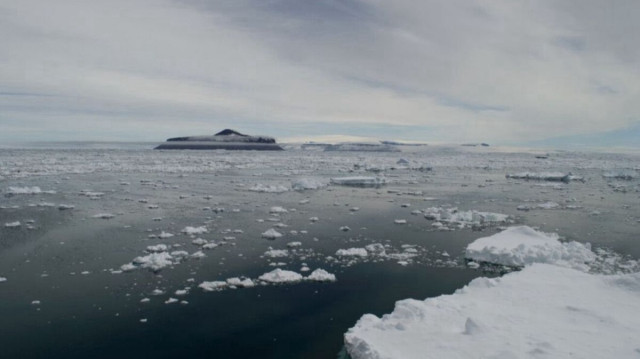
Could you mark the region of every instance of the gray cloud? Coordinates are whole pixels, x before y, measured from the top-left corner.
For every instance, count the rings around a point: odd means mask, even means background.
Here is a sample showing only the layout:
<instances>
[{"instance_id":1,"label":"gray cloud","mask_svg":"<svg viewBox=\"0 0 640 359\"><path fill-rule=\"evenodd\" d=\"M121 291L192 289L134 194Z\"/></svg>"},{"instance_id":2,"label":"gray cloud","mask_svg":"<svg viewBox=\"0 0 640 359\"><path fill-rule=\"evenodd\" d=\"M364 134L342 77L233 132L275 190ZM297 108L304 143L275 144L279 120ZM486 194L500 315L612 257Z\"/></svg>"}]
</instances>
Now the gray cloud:
<instances>
[{"instance_id":1,"label":"gray cloud","mask_svg":"<svg viewBox=\"0 0 640 359\"><path fill-rule=\"evenodd\" d=\"M174 135L208 133L231 124L243 124L243 130L300 137L306 134L342 134L417 140L514 142L605 131L626 127L638 120L640 83L639 63L640 27L633 16L640 8L634 1L538 1L534 2L494 1L346 1L245 0L229 1L201 0L61 1L28 0L0 3L0 58L0 141L31 136L59 139L74 139L74 131L87 139L117 139L127 133L129 139L158 140Z\"/></svg>"}]
</instances>

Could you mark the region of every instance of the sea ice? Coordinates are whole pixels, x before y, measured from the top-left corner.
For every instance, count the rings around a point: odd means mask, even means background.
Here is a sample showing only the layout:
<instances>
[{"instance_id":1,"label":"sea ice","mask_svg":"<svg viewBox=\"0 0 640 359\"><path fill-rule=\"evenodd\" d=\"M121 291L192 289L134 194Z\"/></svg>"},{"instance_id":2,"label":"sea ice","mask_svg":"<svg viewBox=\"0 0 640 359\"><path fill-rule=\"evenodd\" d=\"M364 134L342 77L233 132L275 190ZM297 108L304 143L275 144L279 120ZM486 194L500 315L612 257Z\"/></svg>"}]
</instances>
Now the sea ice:
<instances>
[{"instance_id":1,"label":"sea ice","mask_svg":"<svg viewBox=\"0 0 640 359\"><path fill-rule=\"evenodd\" d=\"M225 289L228 285L229 284L225 281L204 281L197 286L207 292L215 291L219 291Z\"/></svg>"},{"instance_id":2,"label":"sea ice","mask_svg":"<svg viewBox=\"0 0 640 359\"><path fill-rule=\"evenodd\" d=\"M276 230L272 228L266 231L261 234L262 237L268 239L274 239L282 237L282 234L276 231Z\"/></svg>"},{"instance_id":3,"label":"sea ice","mask_svg":"<svg viewBox=\"0 0 640 359\"><path fill-rule=\"evenodd\" d=\"M314 270L310 275L306 277L306 280L323 282L327 281L332 282L336 281L336 276L324 270L319 268L319 269Z\"/></svg>"},{"instance_id":4,"label":"sea ice","mask_svg":"<svg viewBox=\"0 0 640 359\"><path fill-rule=\"evenodd\" d=\"M382 185L386 183L385 179L381 177L352 176L354 177L345 177L331 178L330 180L331 184L348 186L365 187L377 187Z\"/></svg>"},{"instance_id":5,"label":"sea ice","mask_svg":"<svg viewBox=\"0 0 640 359\"><path fill-rule=\"evenodd\" d=\"M289 188L286 187L281 185L270 185L256 184L247 190L255 192L272 193L281 193L289 191Z\"/></svg>"},{"instance_id":6,"label":"sea ice","mask_svg":"<svg viewBox=\"0 0 640 359\"><path fill-rule=\"evenodd\" d=\"M158 253L152 253L148 255L136 257L132 262L132 264L138 267L150 269L154 271L158 271L164 268L173 264L172 260L173 258L169 253L165 252ZM125 267L120 269L125 270Z\"/></svg>"},{"instance_id":7,"label":"sea ice","mask_svg":"<svg viewBox=\"0 0 640 359\"><path fill-rule=\"evenodd\" d=\"M336 251L336 255L339 256L350 256L367 257L368 253L366 249L364 248L351 248L347 249L340 249Z\"/></svg>"},{"instance_id":8,"label":"sea ice","mask_svg":"<svg viewBox=\"0 0 640 359\"><path fill-rule=\"evenodd\" d=\"M15 221L13 222L6 223L5 222L4 227L9 228L17 228L21 226L21 222L19 221Z\"/></svg>"},{"instance_id":9,"label":"sea ice","mask_svg":"<svg viewBox=\"0 0 640 359\"><path fill-rule=\"evenodd\" d=\"M511 221L511 219L508 215L497 213L485 212L481 212L473 210L469 211L460 211L456 208L430 207L422 211L426 219L449 223L454 223L461 227L479 225L493 225L503 223L507 223Z\"/></svg>"},{"instance_id":10,"label":"sea ice","mask_svg":"<svg viewBox=\"0 0 640 359\"><path fill-rule=\"evenodd\" d=\"M207 228L204 226L196 227L188 226L181 230L183 231L180 232L190 235L203 234L208 232Z\"/></svg>"},{"instance_id":11,"label":"sea ice","mask_svg":"<svg viewBox=\"0 0 640 359\"><path fill-rule=\"evenodd\" d=\"M452 295L444 295L422 301L411 299L398 301L393 312L380 318L367 313L344 336L347 351L353 359L417 359L427 356L435 358L562 358L568 357L585 358L635 358L639 353L640 319L640 273L608 276L590 274L568 268L545 264L535 264L499 278L478 278Z\"/></svg>"},{"instance_id":12,"label":"sea ice","mask_svg":"<svg viewBox=\"0 0 640 359\"><path fill-rule=\"evenodd\" d=\"M279 258L286 257L289 255L289 251L285 249L280 250L276 249L271 249L271 248L265 252L264 255L265 257L274 258Z\"/></svg>"},{"instance_id":13,"label":"sea ice","mask_svg":"<svg viewBox=\"0 0 640 359\"><path fill-rule=\"evenodd\" d=\"M559 242L557 234L548 234L537 231L527 226L515 226L488 237L479 238L467 246L465 257L478 262L486 262L510 266L523 266L535 263L546 263L560 265L588 271L587 263L593 262L596 257L590 248L590 244L584 244L573 241L567 243Z\"/></svg>"},{"instance_id":14,"label":"sea ice","mask_svg":"<svg viewBox=\"0 0 640 359\"><path fill-rule=\"evenodd\" d=\"M298 282L302 280L303 276L296 272L281 269L277 268L270 272L261 275L258 279L264 282L273 283L287 283Z\"/></svg>"},{"instance_id":15,"label":"sea ice","mask_svg":"<svg viewBox=\"0 0 640 359\"><path fill-rule=\"evenodd\" d=\"M308 190L313 190L325 187L329 184L326 181L318 179L310 178L299 178L291 182L291 186L293 190L299 191Z\"/></svg>"}]
</instances>

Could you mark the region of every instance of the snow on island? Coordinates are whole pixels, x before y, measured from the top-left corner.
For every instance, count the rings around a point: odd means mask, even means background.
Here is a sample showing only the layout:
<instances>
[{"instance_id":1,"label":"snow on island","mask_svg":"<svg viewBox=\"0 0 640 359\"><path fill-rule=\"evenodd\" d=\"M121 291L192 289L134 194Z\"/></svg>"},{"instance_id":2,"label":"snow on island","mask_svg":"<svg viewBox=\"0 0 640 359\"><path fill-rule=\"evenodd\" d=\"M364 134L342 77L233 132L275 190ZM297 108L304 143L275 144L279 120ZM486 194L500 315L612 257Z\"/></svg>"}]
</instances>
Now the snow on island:
<instances>
[{"instance_id":1,"label":"snow on island","mask_svg":"<svg viewBox=\"0 0 640 359\"><path fill-rule=\"evenodd\" d=\"M575 242L561 243L557 234L546 234L525 226L517 226L492 236L481 238L468 245L466 255L469 259L513 266L525 266L523 270L511 273L499 278L478 278L452 295L444 295L422 301L411 299L398 301L393 312L380 318L367 313L345 335L345 347L353 359L423 358L427 352L433 358L459 358L476 357L487 358L588 357L607 358L634 357L640 353L640 346L636 338L640 337L640 273L609 275L586 273L590 268L586 265L596 259L589 246Z\"/></svg>"},{"instance_id":2,"label":"snow on island","mask_svg":"<svg viewBox=\"0 0 640 359\"><path fill-rule=\"evenodd\" d=\"M276 144L275 138L263 136L254 136L246 135L230 129L226 129L211 136L191 136L170 138L164 143L159 145L154 149L178 149L201 150L217 150L221 149L228 150L263 150L278 151L284 149Z\"/></svg>"},{"instance_id":3,"label":"snow on island","mask_svg":"<svg viewBox=\"0 0 640 359\"><path fill-rule=\"evenodd\" d=\"M439 358L628 358L637 357L640 350L640 315L640 273L610 276L589 274L572 269L546 264L536 264L497 279L478 278L453 294L430 298L423 301L408 299L397 302L393 313L380 318L367 313L345 335L346 349L353 359L407 359L428 357Z\"/></svg>"}]
</instances>

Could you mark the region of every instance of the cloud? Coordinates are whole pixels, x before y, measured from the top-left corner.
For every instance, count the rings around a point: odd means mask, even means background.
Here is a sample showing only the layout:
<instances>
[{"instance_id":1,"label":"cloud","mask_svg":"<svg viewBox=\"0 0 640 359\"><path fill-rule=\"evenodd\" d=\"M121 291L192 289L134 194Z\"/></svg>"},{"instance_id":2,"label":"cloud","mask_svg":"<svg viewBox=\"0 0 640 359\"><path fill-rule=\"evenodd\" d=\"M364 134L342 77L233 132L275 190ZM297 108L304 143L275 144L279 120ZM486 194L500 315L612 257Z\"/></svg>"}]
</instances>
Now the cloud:
<instances>
[{"instance_id":1,"label":"cloud","mask_svg":"<svg viewBox=\"0 0 640 359\"><path fill-rule=\"evenodd\" d=\"M242 131L294 137L338 134L393 139L459 142L473 141L514 142L613 130L626 127L638 119L640 40L628 34L640 29L632 14L640 8L634 1L487 1L329 0L325 1L261 0L218 1L214 0L116 0L107 2L94 0L0 2L0 58L0 141L18 138L57 139L120 139L161 140L169 136L212 133L222 127L240 127Z\"/></svg>"}]
</instances>

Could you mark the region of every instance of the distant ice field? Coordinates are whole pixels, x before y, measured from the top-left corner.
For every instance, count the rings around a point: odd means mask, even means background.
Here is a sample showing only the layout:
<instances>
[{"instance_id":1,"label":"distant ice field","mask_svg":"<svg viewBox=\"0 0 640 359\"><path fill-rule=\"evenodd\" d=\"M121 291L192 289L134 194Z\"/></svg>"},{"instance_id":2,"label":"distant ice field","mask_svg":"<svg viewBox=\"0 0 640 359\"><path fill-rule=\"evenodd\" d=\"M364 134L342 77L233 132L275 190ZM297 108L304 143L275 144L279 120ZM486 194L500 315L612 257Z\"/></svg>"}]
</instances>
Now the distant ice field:
<instances>
[{"instance_id":1,"label":"distant ice field","mask_svg":"<svg viewBox=\"0 0 640 359\"><path fill-rule=\"evenodd\" d=\"M9 357L169 357L183 356L200 357L211 353L228 358L335 357L343 345L343 335L367 312L380 316L393 310L396 301L408 298L423 299L452 293L478 277L495 277L520 268L465 258L467 246L479 238L494 235L509 227L526 225L546 233L557 233L560 243L588 243L596 258L586 264L586 272L601 274L630 273L638 271L640 219L640 155L551 152L543 159L528 151L510 152L490 147L401 147L402 152L322 152L291 146L278 153L242 151L155 151L137 146L104 149L86 145L81 148L0 149L0 344ZM581 181L552 181L546 173L581 177ZM529 178L507 178L507 174L533 173Z\"/></svg>"}]
</instances>

